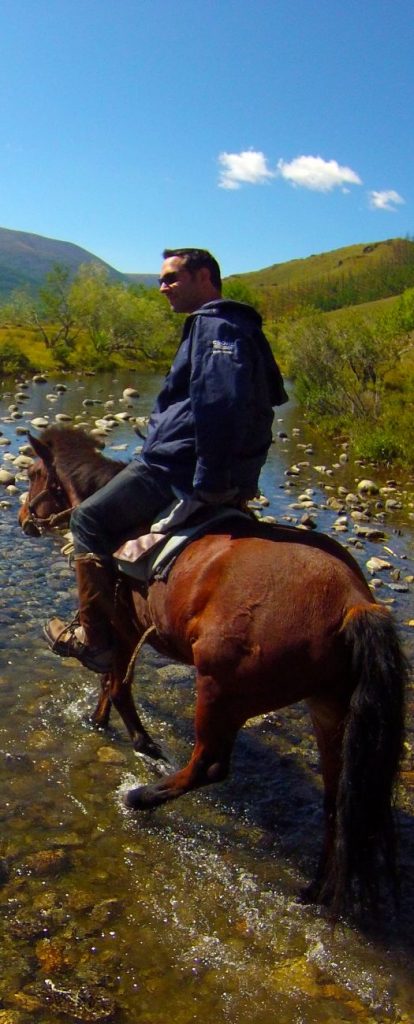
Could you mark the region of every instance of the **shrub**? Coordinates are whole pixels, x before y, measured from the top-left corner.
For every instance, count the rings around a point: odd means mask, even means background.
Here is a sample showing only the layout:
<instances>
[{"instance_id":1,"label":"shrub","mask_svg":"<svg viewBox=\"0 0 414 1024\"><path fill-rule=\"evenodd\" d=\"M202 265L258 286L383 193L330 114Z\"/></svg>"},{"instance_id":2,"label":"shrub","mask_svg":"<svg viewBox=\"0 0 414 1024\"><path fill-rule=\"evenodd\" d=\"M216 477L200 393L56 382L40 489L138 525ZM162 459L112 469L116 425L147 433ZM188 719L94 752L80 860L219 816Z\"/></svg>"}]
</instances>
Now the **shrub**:
<instances>
[{"instance_id":1,"label":"shrub","mask_svg":"<svg viewBox=\"0 0 414 1024\"><path fill-rule=\"evenodd\" d=\"M35 368L28 357L22 353L18 347L10 341L6 341L0 349L0 373L5 376L10 376L25 373Z\"/></svg>"}]
</instances>

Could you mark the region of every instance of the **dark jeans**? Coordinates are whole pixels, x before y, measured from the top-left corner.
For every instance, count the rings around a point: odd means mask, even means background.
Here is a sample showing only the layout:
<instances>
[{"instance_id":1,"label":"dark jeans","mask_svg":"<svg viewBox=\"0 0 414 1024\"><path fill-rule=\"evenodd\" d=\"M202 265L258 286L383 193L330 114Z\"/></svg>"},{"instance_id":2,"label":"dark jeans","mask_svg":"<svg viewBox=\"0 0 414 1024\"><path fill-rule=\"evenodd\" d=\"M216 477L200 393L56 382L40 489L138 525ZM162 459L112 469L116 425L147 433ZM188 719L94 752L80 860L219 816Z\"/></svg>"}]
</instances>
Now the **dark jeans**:
<instances>
[{"instance_id":1,"label":"dark jeans","mask_svg":"<svg viewBox=\"0 0 414 1024\"><path fill-rule=\"evenodd\" d=\"M70 525L74 540L75 554L94 553L108 559L125 539L141 532L143 528L147 532L151 523L175 498L173 491L163 475L153 471L141 461L134 459L123 470L104 486L84 501L72 512Z\"/></svg>"}]
</instances>

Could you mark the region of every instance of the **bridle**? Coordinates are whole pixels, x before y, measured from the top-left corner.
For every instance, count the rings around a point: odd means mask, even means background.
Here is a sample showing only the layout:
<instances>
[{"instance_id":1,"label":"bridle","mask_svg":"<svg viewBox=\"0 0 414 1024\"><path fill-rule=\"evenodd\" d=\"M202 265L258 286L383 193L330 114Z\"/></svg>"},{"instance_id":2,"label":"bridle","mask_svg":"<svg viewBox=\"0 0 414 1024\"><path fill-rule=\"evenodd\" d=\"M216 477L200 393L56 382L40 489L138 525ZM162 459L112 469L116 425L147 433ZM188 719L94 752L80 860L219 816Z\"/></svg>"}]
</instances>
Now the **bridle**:
<instances>
[{"instance_id":1,"label":"bridle","mask_svg":"<svg viewBox=\"0 0 414 1024\"><path fill-rule=\"evenodd\" d=\"M50 529L62 525L65 521L69 521L73 506L69 502L68 496L53 467L47 471L47 479L45 487L29 501L27 506L28 514L25 520L40 531ZM39 516L36 510L39 505L46 498L52 499L58 506L63 504L66 506L58 512L52 513L48 516Z\"/></svg>"}]
</instances>

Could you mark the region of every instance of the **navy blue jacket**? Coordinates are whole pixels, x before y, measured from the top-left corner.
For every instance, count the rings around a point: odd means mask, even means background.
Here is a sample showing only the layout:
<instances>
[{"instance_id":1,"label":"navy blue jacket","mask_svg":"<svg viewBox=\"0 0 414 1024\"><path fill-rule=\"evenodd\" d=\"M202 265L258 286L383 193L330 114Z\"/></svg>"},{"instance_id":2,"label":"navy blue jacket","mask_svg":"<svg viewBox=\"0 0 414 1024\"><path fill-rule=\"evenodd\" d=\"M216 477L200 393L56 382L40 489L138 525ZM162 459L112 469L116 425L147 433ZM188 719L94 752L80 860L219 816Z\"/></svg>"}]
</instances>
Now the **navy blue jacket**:
<instances>
[{"instance_id":1,"label":"navy blue jacket","mask_svg":"<svg viewBox=\"0 0 414 1024\"><path fill-rule=\"evenodd\" d=\"M224 299L207 303L186 319L179 349L152 412L147 437L142 450L142 457L146 464L167 474L171 485L189 494L195 489L213 492L223 492L234 487L251 496L256 492L259 475L271 442L272 407L288 401L280 372L261 327L261 316L249 305Z\"/></svg>"}]
</instances>

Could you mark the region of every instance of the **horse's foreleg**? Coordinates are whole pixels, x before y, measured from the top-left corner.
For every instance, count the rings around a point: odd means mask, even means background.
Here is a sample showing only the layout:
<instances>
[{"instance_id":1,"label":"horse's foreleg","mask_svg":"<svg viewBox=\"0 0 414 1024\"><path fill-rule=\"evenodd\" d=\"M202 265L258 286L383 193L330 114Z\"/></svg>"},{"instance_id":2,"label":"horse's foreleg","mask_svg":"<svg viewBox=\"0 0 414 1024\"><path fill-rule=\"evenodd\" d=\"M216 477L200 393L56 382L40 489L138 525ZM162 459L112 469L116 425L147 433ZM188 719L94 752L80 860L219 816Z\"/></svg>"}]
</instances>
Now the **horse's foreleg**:
<instances>
[{"instance_id":1,"label":"horse's foreleg","mask_svg":"<svg viewBox=\"0 0 414 1024\"><path fill-rule=\"evenodd\" d=\"M308 703L320 756L320 764L324 787L324 834L322 848L314 880L304 892L303 897L310 902L316 902L321 898L328 903L333 890L332 870L336 837L336 801L342 761L342 744L347 705L343 702L319 699L309 699Z\"/></svg>"},{"instance_id":2,"label":"horse's foreleg","mask_svg":"<svg viewBox=\"0 0 414 1024\"><path fill-rule=\"evenodd\" d=\"M195 721L195 743L190 761L186 767L154 784L139 787L128 792L125 802L128 807L134 809L148 809L174 799L196 788L223 780L228 774L231 754L235 738L240 727L244 724L245 716L234 710L234 700L230 704L223 695L221 683L211 677L197 675L197 697Z\"/></svg>"},{"instance_id":3,"label":"horse's foreleg","mask_svg":"<svg viewBox=\"0 0 414 1024\"><path fill-rule=\"evenodd\" d=\"M110 693L111 677L108 673L101 677L101 691L98 703L91 717L91 720L94 726L98 728L107 729L109 724L110 714L112 702Z\"/></svg>"},{"instance_id":4,"label":"horse's foreleg","mask_svg":"<svg viewBox=\"0 0 414 1024\"><path fill-rule=\"evenodd\" d=\"M152 738L139 717L132 694L132 679L128 675L129 656L128 652L117 652L114 670L110 675L109 690L110 700L120 716L131 739L135 753L145 754L155 759L165 758L161 748Z\"/></svg>"}]
</instances>

